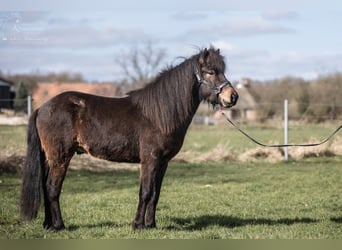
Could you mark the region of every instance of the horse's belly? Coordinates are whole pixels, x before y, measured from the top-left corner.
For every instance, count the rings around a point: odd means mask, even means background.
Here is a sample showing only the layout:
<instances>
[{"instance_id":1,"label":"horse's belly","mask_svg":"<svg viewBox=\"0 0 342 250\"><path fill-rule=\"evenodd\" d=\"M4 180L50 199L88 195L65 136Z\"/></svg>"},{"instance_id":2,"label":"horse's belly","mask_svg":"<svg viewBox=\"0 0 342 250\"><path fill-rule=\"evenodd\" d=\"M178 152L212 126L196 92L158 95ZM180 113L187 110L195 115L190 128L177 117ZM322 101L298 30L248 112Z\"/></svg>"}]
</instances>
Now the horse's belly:
<instances>
[{"instance_id":1,"label":"horse's belly","mask_svg":"<svg viewBox=\"0 0 342 250\"><path fill-rule=\"evenodd\" d=\"M127 146L122 146L118 145L120 146L110 147L89 147L88 152L91 155L97 158L98 158L110 161L119 162L127 162L136 163L140 162L139 154L135 148L131 146L125 145Z\"/></svg>"}]
</instances>

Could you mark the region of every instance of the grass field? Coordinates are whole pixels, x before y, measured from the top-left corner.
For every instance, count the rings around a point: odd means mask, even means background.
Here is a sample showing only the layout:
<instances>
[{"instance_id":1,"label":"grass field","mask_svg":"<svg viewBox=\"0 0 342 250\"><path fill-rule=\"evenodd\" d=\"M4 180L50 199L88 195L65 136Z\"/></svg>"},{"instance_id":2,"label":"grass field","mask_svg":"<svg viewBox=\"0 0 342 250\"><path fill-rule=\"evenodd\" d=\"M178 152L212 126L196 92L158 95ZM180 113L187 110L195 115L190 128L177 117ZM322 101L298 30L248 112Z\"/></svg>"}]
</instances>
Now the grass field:
<instances>
[{"instance_id":1,"label":"grass field","mask_svg":"<svg viewBox=\"0 0 342 250\"><path fill-rule=\"evenodd\" d=\"M138 183L138 171L123 170L97 173L85 171L70 171L67 176L61 198L62 213L68 230L58 233L45 231L42 227L43 212L34 223L22 223L18 221L18 204L20 180L17 175L2 174L0 188L1 198L0 223L0 238L190 238L194 239L201 238L207 239L220 238L284 238L289 239L298 238L302 239L311 238L317 239L342 238L342 206L341 157L335 157L275 164L251 163L226 163L202 165L173 163L169 167L163 187L157 214L158 229L143 231L132 231L130 223L134 216L137 203Z\"/></svg>"},{"instance_id":2,"label":"grass field","mask_svg":"<svg viewBox=\"0 0 342 250\"><path fill-rule=\"evenodd\" d=\"M342 238L342 157L337 155L329 157L318 157L286 162L268 163L263 161L249 162L228 161L213 163L188 163L172 162L166 174L157 213L157 229L142 231L133 231L130 224L134 216L138 200L139 174L138 170L117 170L98 172L81 170L68 172L61 197L62 212L67 229L58 233L47 231L42 228L43 216L42 210L37 220L31 223L18 221L18 210L20 179L19 174L0 174L0 237L13 239L22 238L89 238L93 239L114 238L142 239L155 238L226 239L224 238L263 239L283 238L288 239L317 239ZM240 153L247 149L255 147L231 128L221 127L192 127L186 139L183 151L207 152L219 145L223 145L235 152ZM0 145L3 151L20 150L24 147L25 127L0 127ZM293 138L297 140L324 137L331 129L332 125L313 126L302 130L298 128L292 131ZM268 142L270 138L281 138L281 130L274 128L253 128L245 126L259 138ZM301 133L301 137L296 138L295 133ZM10 139L10 143L3 142Z\"/></svg>"}]
</instances>

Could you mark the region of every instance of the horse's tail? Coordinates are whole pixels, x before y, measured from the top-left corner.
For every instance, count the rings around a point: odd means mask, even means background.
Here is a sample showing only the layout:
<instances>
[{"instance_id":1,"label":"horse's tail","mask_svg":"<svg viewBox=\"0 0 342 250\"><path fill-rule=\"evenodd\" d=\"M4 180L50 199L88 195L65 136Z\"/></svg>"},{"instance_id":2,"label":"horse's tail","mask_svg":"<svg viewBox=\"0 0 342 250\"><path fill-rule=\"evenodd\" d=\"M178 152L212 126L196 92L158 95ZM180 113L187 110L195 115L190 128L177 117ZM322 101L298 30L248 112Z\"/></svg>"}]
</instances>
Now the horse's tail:
<instances>
[{"instance_id":1,"label":"horse's tail","mask_svg":"<svg viewBox=\"0 0 342 250\"><path fill-rule=\"evenodd\" d=\"M41 143L37 130L36 125L36 121L38 110L36 110L32 115L29 120L27 136L27 154L23 169L20 206L20 214L22 218L28 220L34 220L37 216L41 201L42 185L45 160L45 155L42 150Z\"/></svg>"}]
</instances>

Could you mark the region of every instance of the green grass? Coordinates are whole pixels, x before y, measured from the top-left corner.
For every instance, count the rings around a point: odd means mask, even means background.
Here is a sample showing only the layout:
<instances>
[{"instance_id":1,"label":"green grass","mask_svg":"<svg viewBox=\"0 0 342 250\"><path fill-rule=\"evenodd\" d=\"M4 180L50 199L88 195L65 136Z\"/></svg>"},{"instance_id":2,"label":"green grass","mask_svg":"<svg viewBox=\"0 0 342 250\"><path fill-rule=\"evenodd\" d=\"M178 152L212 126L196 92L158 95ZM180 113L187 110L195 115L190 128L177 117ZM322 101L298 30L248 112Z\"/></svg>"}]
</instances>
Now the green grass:
<instances>
[{"instance_id":1,"label":"green grass","mask_svg":"<svg viewBox=\"0 0 342 250\"><path fill-rule=\"evenodd\" d=\"M293 161L285 163L270 164L260 163L249 163L187 164L171 163L164 181L157 213L157 229L141 231L132 231L130 224L136 211L139 182L137 171L114 171L99 173L84 171L68 171L61 197L62 212L67 229L57 233L42 229L43 213L40 212L38 219L31 223L18 222L18 205L20 180L18 176L8 174L0 176L0 238L144 238L182 238L201 239L234 238L255 239L259 238L312 239L342 238L342 165L342 157L307 159L300 162Z\"/></svg>"},{"instance_id":2,"label":"green grass","mask_svg":"<svg viewBox=\"0 0 342 250\"><path fill-rule=\"evenodd\" d=\"M157 229L142 231L133 231L130 224L135 214L138 199L139 179L139 172L121 170L98 173L86 171L69 171L65 180L61 200L62 211L67 230L56 233L42 229L43 212L41 211L37 220L31 223L19 221L18 212L20 177L14 174L0 174L0 238L100 238L181 238L202 239L225 238L286 238L315 239L342 238L342 160L341 156L329 157L311 158L299 161L282 162L274 164L262 162L252 163L228 162L205 164L193 164L172 162L169 167L163 185L157 212ZM225 124L211 127L191 126L185 140L182 151L206 152L212 150L220 144L238 154L256 146L232 127ZM0 155L23 154L26 140L26 126L0 126ZM338 125L320 124L294 125L290 127L290 143L306 142L314 138L321 141ZM242 125L242 129L263 142L283 142L282 128L276 126L270 127Z\"/></svg>"},{"instance_id":3,"label":"green grass","mask_svg":"<svg viewBox=\"0 0 342 250\"><path fill-rule=\"evenodd\" d=\"M4 151L9 150L18 150L23 149L26 145L26 134L27 126L24 125L20 126L16 126L0 125L0 150Z\"/></svg>"}]
</instances>

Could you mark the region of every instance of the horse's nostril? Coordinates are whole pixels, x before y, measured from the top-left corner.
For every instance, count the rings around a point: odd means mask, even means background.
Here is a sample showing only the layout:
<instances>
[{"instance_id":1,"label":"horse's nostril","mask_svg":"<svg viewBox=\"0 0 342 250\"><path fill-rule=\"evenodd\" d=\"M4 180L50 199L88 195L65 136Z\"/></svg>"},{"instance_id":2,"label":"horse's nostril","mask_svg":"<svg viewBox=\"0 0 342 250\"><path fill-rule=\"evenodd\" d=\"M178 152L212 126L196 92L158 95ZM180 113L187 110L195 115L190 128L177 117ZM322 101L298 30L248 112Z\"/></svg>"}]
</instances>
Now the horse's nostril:
<instances>
[{"instance_id":1,"label":"horse's nostril","mask_svg":"<svg viewBox=\"0 0 342 250\"><path fill-rule=\"evenodd\" d=\"M235 91L233 94L232 92L231 100L232 104L234 104L235 105L239 97L237 93Z\"/></svg>"}]
</instances>

